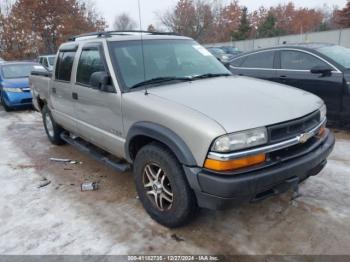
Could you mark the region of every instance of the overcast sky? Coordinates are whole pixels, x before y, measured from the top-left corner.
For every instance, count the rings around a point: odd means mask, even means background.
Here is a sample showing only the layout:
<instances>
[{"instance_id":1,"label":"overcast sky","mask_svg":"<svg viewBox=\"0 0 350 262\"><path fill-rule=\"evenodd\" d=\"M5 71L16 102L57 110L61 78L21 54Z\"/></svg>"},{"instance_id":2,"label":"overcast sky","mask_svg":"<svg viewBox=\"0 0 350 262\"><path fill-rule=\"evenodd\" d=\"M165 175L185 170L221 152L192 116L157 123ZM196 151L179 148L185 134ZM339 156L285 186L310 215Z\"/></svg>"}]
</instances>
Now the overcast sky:
<instances>
[{"instance_id":1,"label":"overcast sky","mask_svg":"<svg viewBox=\"0 0 350 262\"><path fill-rule=\"evenodd\" d=\"M115 16L123 12L130 14L134 19L138 21L138 0L95 0L96 6L98 10L105 18L110 26L112 26ZM145 29L150 24L158 25L159 21L157 14L162 13L174 6L178 0L140 0L141 4L141 12L143 28ZM326 3L331 6L336 5L341 8L345 6L347 0L292 0L295 4L297 6L307 7L312 8L317 7L321 7ZM290 1L272 0L239 0L240 4L247 6L250 10L257 9L262 5L267 7L281 3L286 3ZM227 0L223 2L230 2L230 0Z\"/></svg>"}]
</instances>

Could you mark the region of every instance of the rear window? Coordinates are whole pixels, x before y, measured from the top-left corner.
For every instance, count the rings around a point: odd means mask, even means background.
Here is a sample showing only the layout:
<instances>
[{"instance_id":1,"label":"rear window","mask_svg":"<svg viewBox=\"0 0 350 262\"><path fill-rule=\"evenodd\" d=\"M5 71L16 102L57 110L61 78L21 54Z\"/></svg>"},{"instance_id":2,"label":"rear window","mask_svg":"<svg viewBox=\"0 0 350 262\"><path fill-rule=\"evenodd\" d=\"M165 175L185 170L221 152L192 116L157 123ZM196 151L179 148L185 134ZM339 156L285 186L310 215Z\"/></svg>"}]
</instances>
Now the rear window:
<instances>
[{"instance_id":1,"label":"rear window","mask_svg":"<svg viewBox=\"0 0 350 262\"><path fill-rule=\"evenodd\" d=\"M71 78L71 73L75 55L77 53L74 51L63 51L65 52L60 52L57 59L57 63L55 75L56 80L67 81L65 82L70 82Z\"/></svg>"},{"instance_id":2,"label":"rear window","mask_svg":"<svg viewBox=\"0 0 350 262\"><path fill-rule=\"evenodd\" d=\"M2 69L1 69L3 77L6 79L26 78L29 77L30 74L33 69L34 71L34 64L14 64L12 65L6 65L2 66Z\"/></svg>"},{"instance_id":3,"label":"rear window","mask_svg":"<svg viewBox=\"0 0 350 262\"><path fill-rule=\"evenodd\" d=\"M274 51L270 51L266 52L261 52L253 54L247 56L241 67L248 68L256 68L273 69L274 59Z\"/></svg>"}]
</instances>

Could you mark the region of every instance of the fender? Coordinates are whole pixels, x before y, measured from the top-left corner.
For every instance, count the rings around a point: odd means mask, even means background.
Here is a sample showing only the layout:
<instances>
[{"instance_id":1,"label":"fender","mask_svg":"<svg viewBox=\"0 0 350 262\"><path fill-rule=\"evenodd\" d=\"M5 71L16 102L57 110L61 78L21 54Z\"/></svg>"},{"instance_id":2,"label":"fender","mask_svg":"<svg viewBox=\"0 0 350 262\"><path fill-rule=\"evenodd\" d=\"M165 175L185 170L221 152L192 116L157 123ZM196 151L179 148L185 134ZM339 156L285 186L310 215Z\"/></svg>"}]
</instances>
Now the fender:
<instances>
[{"instance_id":1,"label":"fender","mask_svg":"<svg viewBox=\"0 0 350 262\"><path fill-rule=\"evenodd\" d=\"M196 161L192 153L184 141L174 132L168 128L151 122L137 122L130 128L126 139L125 148L126 156L128 161L132 163L132 158L130 152L130 144L135 137L140 136L145 136L160 142L166 145L176 156L181 164L193 167L197 166Z\"/></svg>"}]
</instances>

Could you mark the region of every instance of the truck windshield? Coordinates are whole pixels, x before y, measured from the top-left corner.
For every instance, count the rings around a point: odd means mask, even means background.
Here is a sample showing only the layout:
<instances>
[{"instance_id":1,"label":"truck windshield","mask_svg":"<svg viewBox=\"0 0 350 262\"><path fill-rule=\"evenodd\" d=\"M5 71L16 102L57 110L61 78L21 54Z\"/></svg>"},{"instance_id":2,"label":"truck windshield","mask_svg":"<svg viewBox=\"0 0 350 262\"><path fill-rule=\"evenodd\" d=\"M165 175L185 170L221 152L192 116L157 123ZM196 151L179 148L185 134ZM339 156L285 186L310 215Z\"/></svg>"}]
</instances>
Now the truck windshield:
<instances>
[{"instance_id":1,"label":"truck windshield","mask_svg":"<svg viewBox=\"0 0 350 262\"><path fill-rule=\"evenodd\" d=\"M201 79L195 77L204 75L213 76L229 75L230 73L212 54L199 44L192 40L145 40L144 45L142 50L141 41L122 41L110 42L110 50L118 70L119 74L122 79L124 86L129 89L147 81L154 84L154 79L162 79L162 81L156 81L158 85L167 84L167 80L172 81L176 80Z\"/></svg>"},{"instance_id":2,"label":"truck windshield","mask_svg":"<svg viewBox=\"0 0 350 262\"><path fill-rule=\"evenodd\" d=\"M24 78L29 77L30 74L33 69L34 69L35 65L36 64L12 64L10 65L3 65L2 68L2 74L5 79L9 79Z\"/></svg>"}]
</instances>

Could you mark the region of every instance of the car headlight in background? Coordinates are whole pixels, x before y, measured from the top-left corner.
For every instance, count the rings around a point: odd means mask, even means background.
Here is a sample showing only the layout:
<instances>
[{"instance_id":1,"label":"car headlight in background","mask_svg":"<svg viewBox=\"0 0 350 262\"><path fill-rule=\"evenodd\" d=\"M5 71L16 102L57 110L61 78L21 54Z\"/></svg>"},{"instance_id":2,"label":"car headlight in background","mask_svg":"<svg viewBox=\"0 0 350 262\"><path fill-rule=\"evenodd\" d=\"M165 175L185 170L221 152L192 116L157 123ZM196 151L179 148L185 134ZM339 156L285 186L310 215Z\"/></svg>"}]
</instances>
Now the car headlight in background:
<instances>
[{"instance_id":1,"label":"car headlight in background","mask_svg":"<svg viewBox=\"0 0 350 262\"><path fill-rule=\"evenodd\" d=\"M230 56L224 55L223 54L222 59L227 60L231 57L228 57Z\"/></svg>"},{"instance_id":2,"label":"car headlight in background","mask_svg":"<svg viewBox=\"0 0 350 262\"><path fill-rule=\"evenodd\" d=\"M18 93L22 93L22 89L20 88L3 88L3 91L7 92Z\"/></svg>"},{"instance_id":3,"label":"car headlight in background","mask_svg":"<svg viewBox=\"0 0 350 262\"><path fill-rule=\"evenodd\" d=\"M265 144L268 142L267 128L258 128L237 133L230 134L220 137L214 141L211 150L215 152L221 153L230 152L253 147Z\"/></svg>"},{"instance_id":4,"label":"car headlight in background","mask_svg":"<svg viewBox=\"0 0 350 262\"><path fill-rule=\"evenodd\" d=\"M320 121L323 121L326 117L327 113L327 109L326 105L323 105L320 109Z\"/></svg>"}]
</instances>

